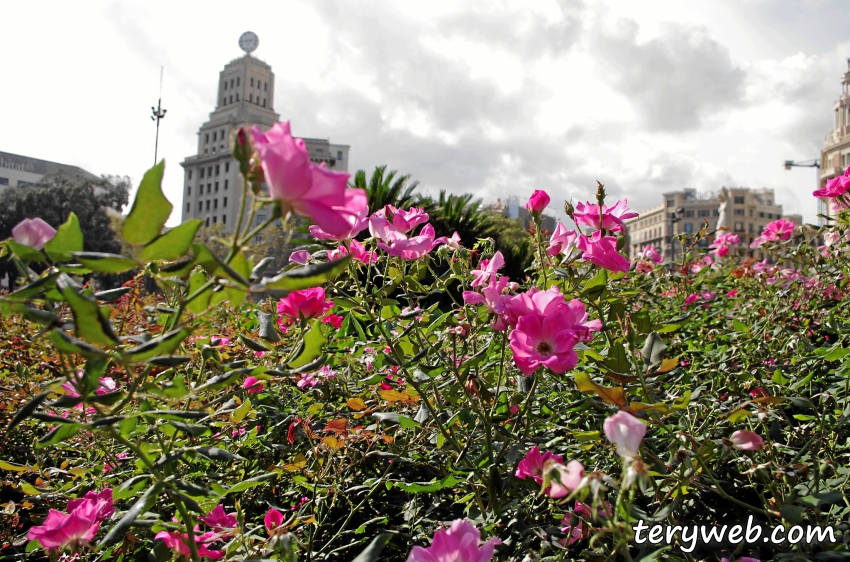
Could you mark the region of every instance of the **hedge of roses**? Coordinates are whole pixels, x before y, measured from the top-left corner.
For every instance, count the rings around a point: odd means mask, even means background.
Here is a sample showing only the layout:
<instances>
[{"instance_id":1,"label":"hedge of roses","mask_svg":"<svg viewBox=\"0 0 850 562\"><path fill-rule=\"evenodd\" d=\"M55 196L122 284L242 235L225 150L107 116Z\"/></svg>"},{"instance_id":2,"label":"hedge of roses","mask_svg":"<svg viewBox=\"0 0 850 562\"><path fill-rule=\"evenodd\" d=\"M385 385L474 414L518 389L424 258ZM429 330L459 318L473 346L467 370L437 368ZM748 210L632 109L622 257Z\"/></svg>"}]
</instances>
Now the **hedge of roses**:
<instances>
[{"instance_id":1,"label":"hedge of roses","mask_svg":"<svg viewBox=\"0 0 850 562\"><path fill-rule=\"evenodd\" d=\"M610 202L600 184L595 200L564 206L573 225L560 223L551 234L535 228L535 261L521 280L500 273L506 261L489 240L465 241L456 233L435 231L423 209L386 207L369 215L367 193L347 186L348 176L311 163L304 144L283 122L268 130L238 130L231 144L245 182L239 219L224 257L193 241L202 221L195 219L162 233L172 208L161 192L162 162L146 173L120 235L136 249L132 256L85 253L76 216L55 228L36 217L19 224L0 252L18 266L25 282L0 298L4 334L1 408L8 418L0 451L4 510L0 554L11 559L160 560L406 560L410 561L800 559L830 560L841 556L849 470L847 276L850 269L847 212L850 170L815 194L832 201L836 215L817 231L776 220L753 243L771 256L762 262L744 256L737 235L705 228L679 239L684 251L674 264L649 246L631 263L622 253L625 220L637 216L624 200ZM750 519L768 526L833 525L837 541L793 544L715 542L694 547L672 526L670 545L635 542L634 524L719 525ZM293 230L297 216L310 218L314 244L293 252L289 262L272 275L270 260L250 254L249 241L278 218ZM83 281L90 272L118 273L143 270L124 287L96 293ZM526 206L537 224L551 197L538 189ZM144 278L155 279L158 292L144 291Z\"/></svg>"}]
</instances>

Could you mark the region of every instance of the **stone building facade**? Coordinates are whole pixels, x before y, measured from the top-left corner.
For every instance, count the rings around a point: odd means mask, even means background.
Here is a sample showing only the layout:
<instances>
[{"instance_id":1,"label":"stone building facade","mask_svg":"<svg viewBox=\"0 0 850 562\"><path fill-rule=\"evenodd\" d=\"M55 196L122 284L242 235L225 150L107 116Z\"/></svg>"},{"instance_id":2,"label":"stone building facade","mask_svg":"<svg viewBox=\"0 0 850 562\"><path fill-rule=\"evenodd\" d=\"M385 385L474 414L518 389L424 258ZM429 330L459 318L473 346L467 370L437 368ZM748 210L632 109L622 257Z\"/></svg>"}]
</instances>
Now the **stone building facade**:
<instances>
[{"instance_id":1,"label":"stone building facade","mask_svg":"<svg viewBox=\"0 0 850 562\"><path fill-rule=\"evenodd\" d=\"M834 125L832 130L825 138L820 161L819 188L825 187L827 181L843 174L850 165L850 59L848 59L848 71L842 76L840 97L834 103ZM827 208L826 199L820 198L818 204L818 213L828 215L832 214L834 210Z\"/></svg>"},{"instance_id":2,"label":"stone building facade","mask_svg":"<svg viewBox=\"0 0 850 562\"><path fill-rule=\"evenodd\" d=\"M247 54L228 63L220 73L215 108L198 132L197 154L188 157L180 164L184 169L184 181L182 211L182 222L200 217L208 227L221 221L229 231L236 224L242 188L238 164L232 156L228 145L231 132L239 128L257 125L266 130L279 121L281 117L274 110L275 77L269 64ZM324 162L328 169L347 171L350 145L332 144L328 139L304 138L311 160L318 163ZM259 212L254 219L260 223L266 220L267 216Z\"/></svg>"},{"instance_id":3,"label":"stone building facade","mask_svg":"<svg viewBox=\"0 0 850 562\"><path fill-rule=\"evenodd\" d=\"M0 151L0 195L6 189L12 187L33 185L47 175L62 175L72 178L79 177L90 180L99 180L99 177L78 167Z\"/></svg>"}]
</instances>

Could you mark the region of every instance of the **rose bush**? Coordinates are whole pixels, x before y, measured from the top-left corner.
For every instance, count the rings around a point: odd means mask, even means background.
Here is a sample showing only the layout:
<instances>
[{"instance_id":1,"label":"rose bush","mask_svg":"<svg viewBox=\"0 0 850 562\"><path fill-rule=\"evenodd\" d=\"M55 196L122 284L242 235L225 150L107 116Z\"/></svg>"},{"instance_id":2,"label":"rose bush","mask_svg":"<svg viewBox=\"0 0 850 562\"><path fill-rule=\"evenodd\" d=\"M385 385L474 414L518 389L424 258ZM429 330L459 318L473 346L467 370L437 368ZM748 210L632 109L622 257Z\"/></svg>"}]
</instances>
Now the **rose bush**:
<instances>
[{"instance_id":1,"label":"rose bush","mask_svg":"<svg viewBox=\"0 0 850 562\"><path fill-rule=\"evenodd\" d=\"M708 545L695 554L673 547L634 543L636 521L713 525L754 518L767 525L836 524L846 516L850 354L846 316L850 256L846 210L819 229L798 229L779 222L762 233L763 262L739 253L737 235L704 229L678 237L684 250L674 264L649 246L631 263L622 253L625 219L635 216L624 200L611 202L600 184L595 202L564 207L572 222L543 233L540 214L552 201L543 190L531 193L527 206L535 221L535 261L520 279L503 275L504 257L487 238L464 248L457 233L436 231L425 210L384 205L369 216L366 195L346 185L347 175L316 167L285 122L267 132L238 130L231 145L244 179L240 218L223 257L194 240L200 220L163 230L172 208L161 192L162 162L146 173L121 233L133 256L83 252L79 223L73 215L55 230L27 222L0 250L26 277L0 300L4 341L0 405L7 419L0 457L4 478L2 555L101 560L246 560L488 560L719 559L841 556L843 543ZM313 220L314 246L273 272L271 261L251 253L250 240L278 219L291 231L297 214ZM143 270L122 288L95 293L85 281L88 272L119 273ZM842 179L820 194L847 208ZM268 220L258 225L253 215L269 206ZM156 282L157 292L145 291L145 277Z\"/></svg>"}]
</instances>

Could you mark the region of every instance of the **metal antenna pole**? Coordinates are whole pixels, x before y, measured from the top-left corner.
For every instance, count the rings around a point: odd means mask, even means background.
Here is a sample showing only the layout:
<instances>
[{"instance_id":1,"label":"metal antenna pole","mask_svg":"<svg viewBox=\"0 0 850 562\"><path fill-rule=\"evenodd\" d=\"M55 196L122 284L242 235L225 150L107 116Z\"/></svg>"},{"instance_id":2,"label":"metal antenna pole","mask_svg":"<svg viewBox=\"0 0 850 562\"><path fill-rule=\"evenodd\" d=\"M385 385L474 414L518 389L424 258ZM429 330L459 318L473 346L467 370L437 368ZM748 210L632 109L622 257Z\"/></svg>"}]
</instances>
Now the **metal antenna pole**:
<instances>
[{"instance_id":1,"label":"metal antenna pole","mask_svg":"<svg viewBox=\"0 0 850 562\"><path fill-rule=\"evenodd\" d=\"M167 110L161 108L162 83L163 77L163 68L161 65L160 87L159 100L156 108L151 107L152 111L151 119L156 121L156 132L155 149L154 166L157 162L158 142L160 120L164 118Z\"/></svg>"}]
</instances>

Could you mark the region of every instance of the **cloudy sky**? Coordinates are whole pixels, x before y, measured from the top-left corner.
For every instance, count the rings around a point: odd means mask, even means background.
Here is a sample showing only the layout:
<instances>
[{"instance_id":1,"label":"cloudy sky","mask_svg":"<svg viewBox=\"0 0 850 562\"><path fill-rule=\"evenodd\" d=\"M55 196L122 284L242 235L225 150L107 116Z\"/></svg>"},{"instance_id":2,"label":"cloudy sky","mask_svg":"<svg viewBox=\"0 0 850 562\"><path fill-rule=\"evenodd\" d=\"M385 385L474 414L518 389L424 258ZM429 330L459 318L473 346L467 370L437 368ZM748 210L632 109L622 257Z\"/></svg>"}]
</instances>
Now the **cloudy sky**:
<instances>
[{"instance_id":1,"label":"cloudy sky","mask_svg":"<svg viewBox=\"0 0 850 562\"><path fill-rule=\"evenodd\" d=\"M786 213L798 212L815 221L813 169L783 170L784 159L815 159L832 124L832 108L850 52L850 14L846 0L689 0L433 1L131 1L32 1L3 4L4 38L1 151L77 165L97 174L129 175L136 183L153 161L155 127L149 116L159 94L160 65L164 67L163 106L169 110L160 130L159 154L166 159L165 192L179 209L182 185L179 163L195 151L197 129L214 108L218 73L226 63L242 54L236 43L241 32L252 29L261 39L255 55L271 65L276 75L275 110L293 123L293 133L351 145L351 171L383 164L416 177L428 191L473 192L488 201L515 194L524 199L535 188L548 190L554 201L591 199L597 179L639 211L659 203L663 192L692 186L706 192L724 186L774 187Z\"/></svg>"}]
</instances>

